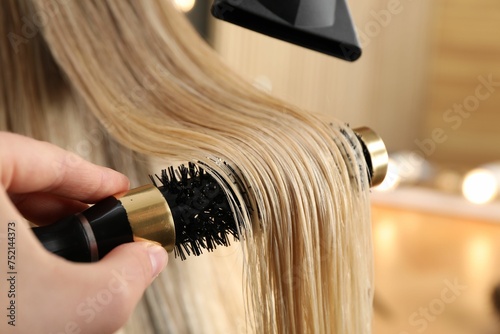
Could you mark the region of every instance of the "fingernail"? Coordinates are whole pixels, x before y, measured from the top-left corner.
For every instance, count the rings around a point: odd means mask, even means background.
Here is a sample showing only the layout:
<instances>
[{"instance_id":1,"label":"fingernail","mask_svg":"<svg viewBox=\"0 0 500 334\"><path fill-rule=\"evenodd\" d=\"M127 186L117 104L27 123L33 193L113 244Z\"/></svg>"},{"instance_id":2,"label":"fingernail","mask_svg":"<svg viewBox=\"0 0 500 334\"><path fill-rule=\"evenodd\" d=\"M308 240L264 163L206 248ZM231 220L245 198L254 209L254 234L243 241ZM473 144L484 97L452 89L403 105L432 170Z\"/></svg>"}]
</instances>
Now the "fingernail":
<instances>
[{"instance_id":1,"label":"fingernail","mask_svg":"<svg viewBox=\"0 0 500 334\"><path fill-rule=\"evenodd\" d=\"M159 274L165 267L168 261L168 255L166 251L163 247L158 245L154 243L148 243L147 249L153 271L152 278L156 278Z\"/></svg>"}]
</instances>

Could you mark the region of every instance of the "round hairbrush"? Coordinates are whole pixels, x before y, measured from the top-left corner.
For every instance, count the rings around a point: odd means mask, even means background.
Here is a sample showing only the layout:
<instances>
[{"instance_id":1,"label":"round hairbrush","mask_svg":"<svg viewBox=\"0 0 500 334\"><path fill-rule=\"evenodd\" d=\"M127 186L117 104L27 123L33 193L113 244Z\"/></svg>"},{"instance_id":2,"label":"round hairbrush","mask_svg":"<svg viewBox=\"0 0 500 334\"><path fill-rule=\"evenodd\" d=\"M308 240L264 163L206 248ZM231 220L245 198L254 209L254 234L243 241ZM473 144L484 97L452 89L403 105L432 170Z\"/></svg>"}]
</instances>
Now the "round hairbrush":
<instances>
[{"instance_id":1,"label":"round hairbrush","mask_svg":"<svg viewBox=\"0 0 500 334\"><path fill-rule=\"evenodd\" d=\"M109 197L88 208L84 211L47 226L33 228L33 231L46 249L69 260L80 262L91 262L99 260L116 247L121 244L139 239L145 239L157 242L168 251L174 250L176 256L185 259L187 255L201 255L203 248L210 252L219 245L227 247L230 243L228 236L238 238L236 222L225 192L217 180L202 168L190 162L188 166L172 167L162 171L161 175L151 176L152 184L133 189L121 197Z\"/></svg>"}]
</instances>

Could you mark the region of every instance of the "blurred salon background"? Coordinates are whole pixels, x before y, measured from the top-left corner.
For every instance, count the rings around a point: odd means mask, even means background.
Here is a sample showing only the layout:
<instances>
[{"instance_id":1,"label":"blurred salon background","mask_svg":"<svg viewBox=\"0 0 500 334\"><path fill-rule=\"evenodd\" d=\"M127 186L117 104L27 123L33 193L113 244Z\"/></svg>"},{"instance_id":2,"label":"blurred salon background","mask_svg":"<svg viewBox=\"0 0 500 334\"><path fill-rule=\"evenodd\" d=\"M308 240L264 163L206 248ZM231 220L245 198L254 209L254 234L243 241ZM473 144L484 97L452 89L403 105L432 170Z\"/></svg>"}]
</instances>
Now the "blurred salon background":
<instances>
[{"instance_id":1,"label":"blurred salon background","mask_svg":"<svg viewBox=\"0 0 500 334\"><path fill-rule=\"evenodd\" d=\"M211 18L209 12L211 0L173 0L191 20L202 36L206 38L229 65L256 86L312 112L325 114L342 120L354 127L370 126L382 136L390 152L389 172L383 184L372 191L376 291L373 328L375 334L446 333L500 333L500 291L494 292L500 281L500 4L497 0L394 0L348 1L364 53L358 61L350 63L299 47Z\"/></svg>"}]
</instances>

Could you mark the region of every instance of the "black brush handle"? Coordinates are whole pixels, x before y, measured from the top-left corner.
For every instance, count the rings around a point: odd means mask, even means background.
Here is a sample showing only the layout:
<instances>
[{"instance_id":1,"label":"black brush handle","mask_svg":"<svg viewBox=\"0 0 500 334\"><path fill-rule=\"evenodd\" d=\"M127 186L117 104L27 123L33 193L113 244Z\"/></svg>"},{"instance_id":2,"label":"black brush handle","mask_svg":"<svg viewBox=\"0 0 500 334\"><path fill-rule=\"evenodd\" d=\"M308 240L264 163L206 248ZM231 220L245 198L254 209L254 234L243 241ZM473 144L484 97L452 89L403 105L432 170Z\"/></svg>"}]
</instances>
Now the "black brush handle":
<instances>
[{"instance_id":1,"label":"black brush handle","mask_svg":"<svg viewBox=\"0 0 500 334\"><path fill-rule=\"evenodd\" d=\"M77 262L93 262L102 258L114 248L121 244L133 241L133 234L127 217L127 213L120 201L114 197L108 197L79 214L73 215L57 222L53 224L42 227L33 228L33 231L45 248L51 252L69 260Z\"/></svg>"}]
</instances>

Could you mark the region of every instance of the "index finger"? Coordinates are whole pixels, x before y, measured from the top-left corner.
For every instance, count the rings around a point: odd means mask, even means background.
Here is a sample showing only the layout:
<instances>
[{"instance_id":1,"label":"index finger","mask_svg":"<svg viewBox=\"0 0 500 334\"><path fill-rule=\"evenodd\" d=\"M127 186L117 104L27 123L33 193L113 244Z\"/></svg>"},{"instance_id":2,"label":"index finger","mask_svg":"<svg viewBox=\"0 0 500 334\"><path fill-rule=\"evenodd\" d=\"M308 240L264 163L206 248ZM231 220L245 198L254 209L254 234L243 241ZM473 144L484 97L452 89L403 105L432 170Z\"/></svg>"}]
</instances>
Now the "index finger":
<instances>
[{"instance_id":1,"label":"index finger","mask_svg":"<svg viewBox=\"0 0 500 334\"><path fill-rule=\"evenodd\" d=\"M2 184L7 191L13 193L47 192L59 196L91 203L111 195L126 191L129 185L127 177L111 169L95 165L83 159L75 154L62 149L54 145L11 133L0 132L0 176Z\"/></svg>"}]
</instances>

